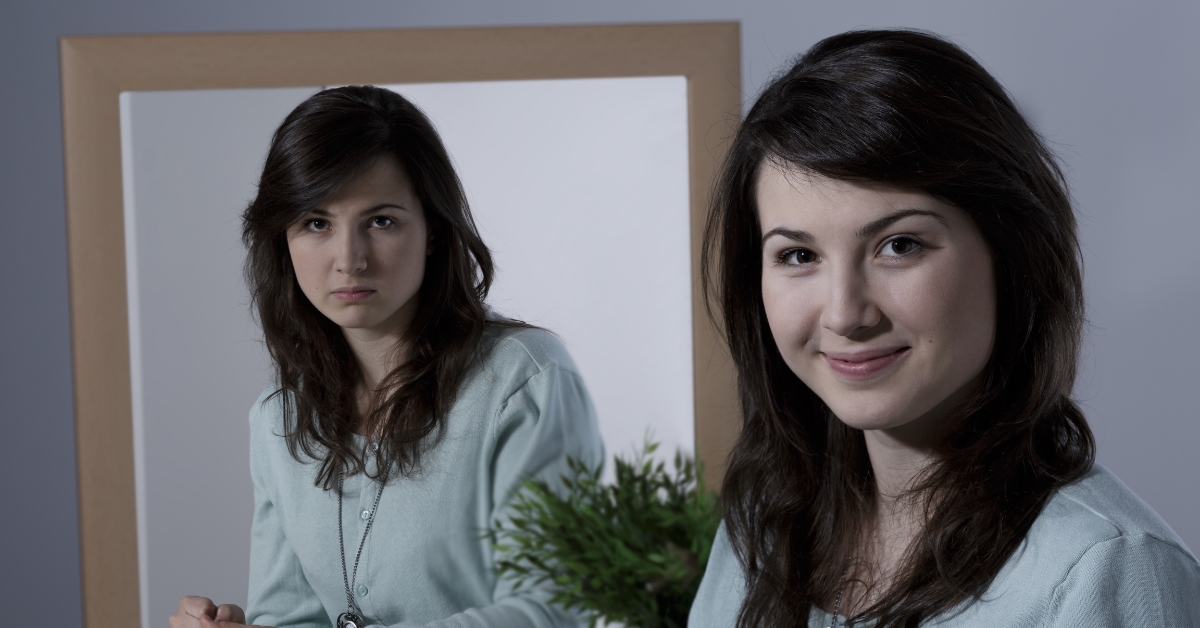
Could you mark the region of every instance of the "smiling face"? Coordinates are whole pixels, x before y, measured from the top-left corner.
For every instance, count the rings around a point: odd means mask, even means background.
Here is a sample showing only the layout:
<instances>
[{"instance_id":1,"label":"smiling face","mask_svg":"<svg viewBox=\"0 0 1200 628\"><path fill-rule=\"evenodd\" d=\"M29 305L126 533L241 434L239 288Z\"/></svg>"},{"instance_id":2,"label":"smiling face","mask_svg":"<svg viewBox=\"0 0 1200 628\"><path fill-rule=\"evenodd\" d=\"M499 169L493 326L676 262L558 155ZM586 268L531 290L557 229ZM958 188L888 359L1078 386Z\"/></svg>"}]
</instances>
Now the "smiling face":
<instances>
[{"instance_id":1,"label":"smiling face","mask_svg":"<svg viewBox=\"0 0 1200 628\"><path fill-rule=\"evenodd\" d=\"M342 328L376 336L401 336L415 313L429 249L430 234L421 205L406 174L394 159L383 158L314 210L289 227L286 234L288 247L298 282L303 293L320 312Z\"/></svg>"},{"instance_id":2,"label":"smiling face","mask_svg":"<svg viewBox=\"0 0 1200 628\"><path fill-rule=\"evenodd\" d=\"M763 240L762 296L771 331L785 363L846 424L862 430L914 429L932 435L947 412L966 398L990 357L996 322L996 300L991 255L981 232L967 213L918 191L839 181L763 163L755 191Z\"/></svg>"}]
</instances>

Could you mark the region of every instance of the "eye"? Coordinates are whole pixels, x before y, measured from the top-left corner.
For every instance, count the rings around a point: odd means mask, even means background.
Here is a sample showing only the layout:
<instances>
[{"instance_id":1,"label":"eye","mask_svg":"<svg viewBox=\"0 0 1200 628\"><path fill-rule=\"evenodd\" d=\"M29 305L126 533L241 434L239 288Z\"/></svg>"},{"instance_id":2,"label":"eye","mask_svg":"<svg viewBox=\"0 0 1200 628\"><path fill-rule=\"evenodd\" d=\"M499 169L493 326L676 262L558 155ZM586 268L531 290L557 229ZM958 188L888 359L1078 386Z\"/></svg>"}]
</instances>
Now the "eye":
<instances>
[{"instance_id":1,"label":"eye","mask_svg":"<svg viewBox=\"0 0 1200 628\"><path fill-rule=\"evenodd\" d=\"M801 265L810 264L817 261L818 257L816 253L808 249L802 248L793 248L782 251L778 257L778 263L785 265Z\"/></svg>"},{"instance_id":2,"label":"eye","mask_svg":"<svg viewBox=\"0 0 1200 628\"><path fill-rule=\"evenodd\" d=\"M373 227L385 228L394 225L396 221L392 218L387 216L373 216L370 221L370 225Z\"/></svg>"},{"instance_id":3,"label":"eye","mask_svg":"<svg viewBox=\"0 0 1200 628\"><path fill-rule=\"evenodd\" d=\"M881 253L885 256L892 257L900 257L914 253L922 248L921 243L912 237L906 236L898 236L884 243Z\"/></svg>"},{"instance_id":4,"label":"eye","mask_svg":"<svg viewBox=\"0 0 1200 628\"><path fill-rule=\"evenodd\" d=\"M326 220L318 218L314 218L304 222L304 227L307 231L311 231L315 232L319 231L323 231L329 228L329 222Z\"/></svg>"}]
</instances>

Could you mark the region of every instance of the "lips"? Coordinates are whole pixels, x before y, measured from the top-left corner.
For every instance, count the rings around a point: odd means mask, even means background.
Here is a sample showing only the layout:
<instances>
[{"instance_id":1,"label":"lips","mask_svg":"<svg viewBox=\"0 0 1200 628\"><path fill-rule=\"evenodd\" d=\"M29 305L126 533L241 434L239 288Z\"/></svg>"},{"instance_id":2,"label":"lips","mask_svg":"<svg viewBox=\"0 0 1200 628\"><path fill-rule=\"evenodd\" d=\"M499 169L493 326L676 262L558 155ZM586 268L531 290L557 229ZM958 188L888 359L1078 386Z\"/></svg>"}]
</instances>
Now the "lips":
<instances>
[{"instance_id":1,"label":"lips","mask_svg":"<svg viewBox=\"0 0 1200 628\"><path fill-rule=\"evenodd\" d=\"M332 294L335 298L344 302L356 302L364 300L368 298L375 293L375 290L359 286L352 286L335 289Z\"/></svg>"},{"instance_id":2,"label":"lips","mask_svg":"<svg viewBox=\"0 0 1200 628\"><path fill-rule=\"evenodd\" d=\"M838 375L844 378L857 380L868 379L881 373L908 355L910 348L906 346L866 350L857 352L822 352L822 356L831 369Z\"/></svg>"}]
</instances>

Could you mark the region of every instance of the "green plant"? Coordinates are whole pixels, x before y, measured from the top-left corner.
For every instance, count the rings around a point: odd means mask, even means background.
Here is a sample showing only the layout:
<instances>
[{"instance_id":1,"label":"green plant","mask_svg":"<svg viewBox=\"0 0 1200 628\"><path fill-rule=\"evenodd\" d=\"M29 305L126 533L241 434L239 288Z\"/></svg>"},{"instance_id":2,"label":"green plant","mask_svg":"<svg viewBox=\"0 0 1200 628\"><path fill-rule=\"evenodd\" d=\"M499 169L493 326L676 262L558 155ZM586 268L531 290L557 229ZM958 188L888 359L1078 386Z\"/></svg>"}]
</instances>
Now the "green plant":
<instances>
[{"instance_id":1,"label":"green plant","mask_svg":"<svg viewBox=\"0 0 1200 628\"><path fill-rule=\"evenodd\" d=\"M511 518L494 524L499 573L515 575L517 586L550 582L555 592L551 602L587 615L593 628L600 619L638 628L683 628L706 565L719 521L715 496L705 489L698 464L676 452L673 475L651 456L659 446L648 439L641 450L629 459L615 458L615 484L601 483L601 467L589 467L577 460L568 458L570 475L561 476L563 491L557 491L544 481L527 480L513 502Z\"/></svg>"}]
</instances>

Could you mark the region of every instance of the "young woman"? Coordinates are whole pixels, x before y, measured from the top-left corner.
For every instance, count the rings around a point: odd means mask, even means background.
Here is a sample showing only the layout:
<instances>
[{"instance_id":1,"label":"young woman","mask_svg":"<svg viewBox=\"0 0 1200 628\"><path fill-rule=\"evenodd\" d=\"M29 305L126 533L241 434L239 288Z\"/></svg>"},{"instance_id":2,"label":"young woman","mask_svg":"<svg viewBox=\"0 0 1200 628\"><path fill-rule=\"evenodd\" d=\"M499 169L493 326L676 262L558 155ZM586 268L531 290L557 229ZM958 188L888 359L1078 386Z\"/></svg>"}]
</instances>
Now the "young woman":
<instances>
[{"instance_id":1,"label":"young woman","mask_svg":"<svg viewBox=\"0 0 1200 628\"><path fill-rule=\"evenodd\" d=\"M322 91L295 108L274 135L255 198L244 214L244 239L249 249L246 276L278 377L251 409L251 469L255 492L248 612L199 597L185 597L170 622L173 628L249 623L280 627L442 626L545 627L575 624L536 589L517 591L495 575L489 529L525 477L557 480L569 455L596 465L604 457L591 402L575 367L560 343L550 333L490 315L483 304L494 274L491 258L475 227L447 153L428 119L403 97L381 88L355 86Z\"/></svg>"},{"instance_id":2,"label":"young woman","mask_svg":"<svg viewBox=\"0 0 1200 628\"><path fill-rule=\"evenodd\" d=\"M1200 626L1200 564L1168 526L1113 475L1094 463L1094 440L1071 396L1084 313L1075 220L1056 160L995 80L962 49L933 35L909 31L848 32L819 42L765 89L740 128L719 182L706 236L706 274L716 289L738 375L745 426L730 459L722 493L724 522L689 621L692 628L867 624L878 626Z\"/></svg>"}]
</instances>

